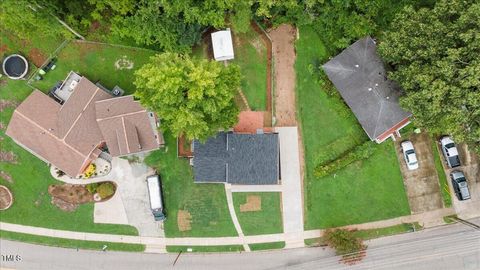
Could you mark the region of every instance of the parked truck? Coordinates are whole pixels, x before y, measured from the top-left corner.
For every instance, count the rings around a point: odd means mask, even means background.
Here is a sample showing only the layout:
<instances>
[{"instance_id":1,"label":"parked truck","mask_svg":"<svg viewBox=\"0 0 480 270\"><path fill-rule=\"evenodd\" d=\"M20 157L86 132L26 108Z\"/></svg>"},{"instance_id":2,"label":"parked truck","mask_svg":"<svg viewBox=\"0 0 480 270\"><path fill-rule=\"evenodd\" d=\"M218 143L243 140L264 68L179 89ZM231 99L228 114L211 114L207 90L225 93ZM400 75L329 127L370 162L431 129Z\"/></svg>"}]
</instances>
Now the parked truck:
<instances>
[{"instance_id":1,"label":"parked truck","mask_svg":"<svg viewBox=\"0 0 480 270\"><path fill-rule=\"evenodd\" d=\"M161 181L159 175L152 175L147 177L147 183L150 202L150 206L153 216L156 221L162 221L166 219L166 215L164 214L163 203L161 184Z\"/></svg>"},{"instance_id":2,"label":"parked truck","mask_svg":"<svg viewBox=\"0 0 480 270\"><path fill-rule=\"evenodd\" d=\"M449 168L452 168L457 167L461 165L459 156L458 151L454 142L449 136L444 136L446 137L442 137L440 141L443 154L447 164Z\"/></svg>"}]
</instances>

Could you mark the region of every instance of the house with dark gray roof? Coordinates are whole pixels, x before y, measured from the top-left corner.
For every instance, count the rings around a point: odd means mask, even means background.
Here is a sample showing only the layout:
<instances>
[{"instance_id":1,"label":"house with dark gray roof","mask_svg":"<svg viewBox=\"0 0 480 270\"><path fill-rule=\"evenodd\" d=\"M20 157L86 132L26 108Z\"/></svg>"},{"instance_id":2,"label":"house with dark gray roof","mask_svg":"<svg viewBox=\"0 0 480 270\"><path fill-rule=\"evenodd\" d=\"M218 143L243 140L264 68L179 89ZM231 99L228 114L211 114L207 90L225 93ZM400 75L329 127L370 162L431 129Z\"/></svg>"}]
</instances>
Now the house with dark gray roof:
<instances>
[{"instance_id":1,"label":"house with dark gray roof","mask_svg":"<svg viewBox=\"0 0 480 270\"><path fill-rule=\"evenodd\" d=\"M228 132L219 132L216 136L209 138L204 144L196 139L193 143L193 170L195 175L194 181L198 183L225 183L245 185L265 185L278 184L280 179L279 144L278 133L252 134L243 134Z\"/></svg>"},{"instance_id":2,"label":"house with dark gray roof","mask_svg":"<svg viewBox=\"0 0 480 270\"><path fill-rule=\"evenodd\" d=\"M325 64L323 66L324 71L340 93L342 97L353 112L370 139L379 143L390 137L395 140L395 135L400 136L399 130L410 123L411 113L404 110L399 106L398 100L402 93L400 87L394 82L387 79L384 65L376 50L376 44L372 38L367 37L357 41Z\"/></svg>"}]
</instances>

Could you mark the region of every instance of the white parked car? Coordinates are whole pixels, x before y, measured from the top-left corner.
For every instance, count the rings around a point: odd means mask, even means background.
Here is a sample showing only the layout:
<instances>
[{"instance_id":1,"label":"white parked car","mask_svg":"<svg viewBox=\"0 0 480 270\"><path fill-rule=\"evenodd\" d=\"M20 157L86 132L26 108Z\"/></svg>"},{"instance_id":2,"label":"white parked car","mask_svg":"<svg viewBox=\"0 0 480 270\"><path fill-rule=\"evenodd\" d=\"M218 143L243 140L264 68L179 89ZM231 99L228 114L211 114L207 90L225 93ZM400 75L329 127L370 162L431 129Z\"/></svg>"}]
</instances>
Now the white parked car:
<instances>
[{"instance_id":1,"label":"white parked car","mask_svg":"<svg viewBox=\"0 0 480 270\"><path fill-rule=\"evenodd\" d=\"M403 152L407 167L409 170L413 170L418 169L419 165L418 166L418 161L416 155L413 145L411 141L405 141L401 143L402 152Z\"/></svg>"}]
</instances>

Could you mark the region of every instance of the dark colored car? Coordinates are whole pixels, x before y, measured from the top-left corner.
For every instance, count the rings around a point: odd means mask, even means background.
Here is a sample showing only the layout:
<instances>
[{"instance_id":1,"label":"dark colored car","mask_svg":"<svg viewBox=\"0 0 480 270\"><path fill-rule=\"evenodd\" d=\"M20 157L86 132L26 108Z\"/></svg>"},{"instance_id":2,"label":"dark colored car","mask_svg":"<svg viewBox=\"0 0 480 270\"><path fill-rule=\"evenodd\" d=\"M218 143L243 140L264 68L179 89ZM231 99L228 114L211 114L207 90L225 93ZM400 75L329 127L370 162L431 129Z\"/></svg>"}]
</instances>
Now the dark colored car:
<instances>
[{"instance_id":1,"label":"dark colored car","mask_svg":"<svg viewBox=\"0 0 480 270\"><path fill-rule=\"evenodd\" d=\"M453 171L450 175L453 187L456 195L459 200L466 200L470 199L470 193L468 188L468 184L464 174L460 171Z\"/></svg>"}]
</instances>

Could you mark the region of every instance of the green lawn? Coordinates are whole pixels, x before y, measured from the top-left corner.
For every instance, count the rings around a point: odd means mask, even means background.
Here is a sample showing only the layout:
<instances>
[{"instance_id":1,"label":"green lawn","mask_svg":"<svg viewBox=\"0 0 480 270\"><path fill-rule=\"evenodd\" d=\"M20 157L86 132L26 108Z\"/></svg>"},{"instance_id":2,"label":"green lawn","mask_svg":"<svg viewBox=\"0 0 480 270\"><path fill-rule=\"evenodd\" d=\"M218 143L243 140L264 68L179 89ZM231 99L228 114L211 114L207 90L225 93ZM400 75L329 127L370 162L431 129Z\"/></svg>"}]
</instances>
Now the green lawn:
<instances>
[{"instance_id":1,"label":"green lawn","mask_svg":"<svg viewBox=\"0 0 480 270\"><path fill-rule=\"evenodd\" d=\"M165 150L160 150L153 152L146 158L145 162L150 166L156 168L162 178L162 182L167 218L164 224L165 232L167 237L202 237L225 236L236 236L237 234L230 216L228 208L223 184L195 184L193 181L193 175L191 167L186 159L177 158L176 145L176 140L169 133L165 133L166 146ZM177 214L179 210L184 210L189 212L191 216L191 230L181 232L178 227L177 218Z\"/></svg>"},{"instance_id":2,"label":"green lawn","mask_svg":"<svg viewBox=\"0 0 480 270\"><path fill-rule=\"evenodd\" d=\"M46 58L55 51L58 46L63 42L64 38L60 35L56 38L44 37L42 33L38 32L31 36L27 39L21 39L11 33L8 32L3 29L0 29L0 42L1 46L5 46L5 53L19 53L26 57L29 60L31 60L29 56L31 52L33 54L37 49L40 54Z\"/></svg>"},{"instance_id":3,"label":"green lawn","mask_svg":"<svg viewBox=\"0 0 480 270\"><path fill-rule=\"evenodd\" d=\"M47 91L53 87L57 81L64 80L70 71L78 72L93 82L99 81L104 86L110 89L117 85L124 89L127 94L131 94L136 90L133 84L134 78L134 71L139 68L148 61L151 56L155 55L155 52L147 50L126 48L107 45L71 42L59 53L56 69L47 73L41 81L32 82L32 85L40 90ZM133 63L133 68L129 69L118 69L115 65L116 61L124 59Z\"/></svg>"},{"instance_id":4,"label":"green lawn","mask_svg":"<svg viewBox=\"0 0 480 270\"><path fill-rule=\"evenodd\" d=\"M447 177L444 170L442 163L443 162L441 157L439 151L438 147L436 146L437 142L433 136L432 141L432 153L433 151L435 165L439 179L440 188L442 195L443 202L445 207L449 207L452 205L452 201L451 196L449 191L449 187L447 181Z\"/></svg>"},{"instance_id":5,"label":"green lawn","mask_svg":"<svg viewBox=\"0 0 480 270\"><path fill-rule=\"evenodd\" d=\"M246 235L272 234L277 233L282 233L283 229L281 209L280 193L276 192L260 192L256 193L244 192L233 193L233 200L236 213L243 232ZM247 196L260 196L261 202L261 211L241 212L239 207L247 202Z\"/></svg>"},{"instance_id":6,"label":"green lawn","mask_svg":"<svg viewBox=\"0 0 480 270\"><path fill-rule=\"evenodd\" d=\"M0 136L4 139L0 142L2 151L12 151L17 157L17 164L0 162L0 170L5 172L13 178L13 184L0 177L0 184L4 185L10 188L14 196L14 202L11 208L1 212L0 219L2 222L6 222L57 229L77 231L119 234L137 235L138 233L134 227L121 225L99 224L93 223L93 203L81 205L75 212L69 213L61 211L50 203L51 199L47 191L49 185L61 183L51 177L48 166L43 162L16 144L5 134L5 130L1 129ZM25 81L15 81L4 78L0 79L2 87L0 94L0 99L15 101L19 103L33 90L25 84ZM10 107L4 110L0 115L0 120L6 128L14 109Z\"/></svg>"},{"instance_id":7,"label":"green lawn","mask_svg":"<svg viewBox=\"0 0 480 270\"><path fill-rule=\"evenodd\" d=\"M235 58L232 62L240 66L243 77L241 81L242 90L245 95L252 110L263 111L266 109L266 84L267 80L266 76L267 72L267 50L260 36L252 28L246 33L233 33L234 37L234 48Z\"/></svg>"},{"instance_id":8,"label":"green lawn","mask_svg":"<svg viewBox=\"0 0 480 270\"><path fill-rule=\"evenodd\" d=\"M305 148L306 172L304 187L305 191L305 229L327 228L391 218L410 214L409 208L398 163L392 141L387 141L379 145L374 155L369 159L353 163L332 175L317 180L313 175L314 167L318 164L332 159L368 139L365 133L352 113L340 98L327 94L334 90L329 82L313 72L318 65L325 62L331 54L323 43L318 34L308 27L300 27L300 38L296 43L297 59L295 65L297 76L297 111L300 122Z\"/></svg>"},{"instance_id":9,"label":"green lawn","mask_svg":"<svg viewBox=\"0 0 480 270\"><path fill-rule=\"evenodd\" d=\"M265 250L281 249L285 247L285 242L281 241L282 242L273 242L265 243L253 244L249 244L249 246L252 251Z\"/></svg>"},{"instance_id":10,"label":"green lawn","mask_svg":"<svg viewBox=\"0 0 480 270\"><path fill-rule=\"evenodd\" d=\"M356 236L365 240L382 237L409 232L417 231L422 229L422 228L418 223L415 223L411 224L401 224L377 229L363 230L356 231L355 234Z\"/></svg>"},{"instance_id":11,"label":"green lawn","mask_svg":"<svg viewBox=\"0 0 480 270\"><path fill-rule=\"evenodd\" d=\"M241 245L224 245L220 246L167 246L166 248L167 252L175 253L182 252L237 252L244 251L243 246ZM187 249L191 249L190 251Z\"/></svg>"},{"instance_id":12,"label":"green lawn","mask_svg":"<svg viewBox=\"0 0 480 270\"><path fill-rule=\"evenodd\" d=\"M236 59L228 61L237 64L241 69L242 78L241 81L241 88L252 110L257 111L262 111L266 110L267 95L266 88L267 80L266 76L267 72L267 50L261 38L255 30L251 28L247 33L237 33L232 29L234 53ZM192 56L198 58L207 58L208 54L207 50L211 50L204 41L201 45L195 46L192 50Z\"/></svg>"},{"instance_id":13,"label":"green lawn","mask_svg":"<svg viewBox=\"0 0 480 270\"><path fill-rule=\"evenodd\" d=\"M102 250L104 245L107 245L107 251L118 251L139 252L143 252L145 249L145 245L139 244L133 244L115 243L109 242L89 241L75 240L52 237L39 236L21 233L12 232L0 230L0 238L5 239L43 245L61 247L66 248L98 250Z\"/></svg>"}]
</instances>

